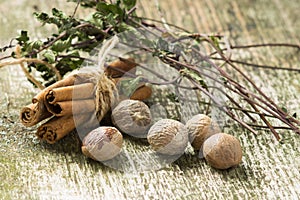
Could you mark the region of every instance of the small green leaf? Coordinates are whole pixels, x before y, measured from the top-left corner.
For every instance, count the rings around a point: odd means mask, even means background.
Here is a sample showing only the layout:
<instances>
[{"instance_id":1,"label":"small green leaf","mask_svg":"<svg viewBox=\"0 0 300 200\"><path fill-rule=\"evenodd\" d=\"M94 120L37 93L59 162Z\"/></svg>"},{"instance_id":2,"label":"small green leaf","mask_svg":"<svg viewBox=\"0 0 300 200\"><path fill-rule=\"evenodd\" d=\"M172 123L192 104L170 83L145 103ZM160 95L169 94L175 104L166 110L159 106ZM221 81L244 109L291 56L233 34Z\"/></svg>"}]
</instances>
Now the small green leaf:
<instances>
[{"instance_id":1,"label":"small green leaf","mask_svg":"<svg viewBox=\"0 0 300 200\"><path fill-rule=\"evenodd\" d=\"M286 113L288 112L287 108L285 107L280 108Z\"/></svg>"},{"instance_id":2,"label":"small green leaf","mask_svg":"<svg viewBox=\"0 0 300 200\"><path fill-rule=\"evenodd\" d=\"M56 57L53 51L49 50L46 50L44 54L43 55L48 61L50 64L55 62Z\"/></svg>"},{"instance_id":3,"label":"small green leaf","mask_svg":"<svg viewBox=\"0 0 300 200\"><path fill-rule=\"evenodd\" d=\"M65 19L69 17L64 13L56 8L53 8L52 11L52 15L60 18Z\"/></svg>"},{"instance_id":4,"label":"small green leaf","mask_svg":"<svg viewBox=\"0 0 300 200\"><path fill-rule=\"evenodd\" d=\"M219 49L217 50L221 50L220 43L219 42L219 38L214 36L210 36L210 38L215 46Z\"/></svg>"},{"instance_id":5,"label":"small green leaf","mask_svg":"<svg viewBox=\"0 0 300 200\"><path fill-rule=\"evenodd\" d=\"M208 87L203 79L200 75L193 71L186 68L185 68L181 70L180 71L181 75L190 77L191 78L196 81L204 88L208 88Z\"/></svg>"},{"instance_id":6,"label":"small green leaf","mask_svg":"<svg viewBox=\"0 0 300 200\"><path fill-rule=\"evenodd\" d=\"M136 4L136 0L123 0L123 3L126 9L129 10L135 6Z\"/></svg>"},{"instance_id":7,"label":"small green leaf","mask_svg":"<svg viewBox=\"0 0 300 200\"><path fill-rule=\"evenodd\" d=\"M114 14L116 14L122 16L123 15L123 11L120 7L116 5L110 4L109 6L108 4L109 11L113 13Z\"/></svg>"},{"instance_id":8,"label":"small green leaf","mask_svg":"<svg viewBox=\"0 0 300 200\"><path fill-rule=\"evenodd\" d=\"M78 57L80 56L80 54L78 50L71 50L73 51L69 51L67 55L69 56Z\"/></svg>"},{"instance_id":9,"label":"small green leaf","mask_svg":"<svg viewBox=\"0 0 300 200\"><path fill-rule=\"evenodd\" d=\"M97 9L101 14L105 16L112 15L115 17L116 16L120 16L118 17L123 18L124 14L124 11L120 8L121 7L115 4L108 4L103 2L99 2L97 5Z\"/></svg>"},{"instance_id":10,"label":"small green leaf","mask_svg":"<svg viewBox=\"0 0 300 200\"><path fill-rule=\"evenodd\" d=\"M27 32L27 31L22 30L20 36L15 39L21 44L23 44L27 42L27 40L28 42L30 38L28 37Z\"/></svg>"},{"instance_id":11,"label":"small green leaf","mask_svg":"<svg viewBox=\"0 0 300 200\"><path fill-rule=\"evenodd\" d=\"M40 40L36 40L38 41L29 42L26 46L25 51L28 52L32 52L34 50L38 50L43 44L44 43Z\"/></svg>"},{"instance_id":12,"label":"small green leaf","mask_svg":"<svg viewBox=\"0 0 300 200\"><path fill-rule=\"evenodd\" d=\"M43 23L47 23L45 22L49 19L49 15L46 13L42 12L42 13L35 12L33 13L36 18Z\"/></svg>"},{"instance_id":13,"label":"small green leaf","mask_svg":"<svg viewBox=\"0 0 300 200\"><path fill-rule=\"evenodd\" d=\"M105 14L105 15L109 13L109 8L107 3L103 2L99 2L96 7L97 8L97 12L98 10L101 14Z\"/></svg>"},{"instance_id":14,"label":"small green leaf","mask_svg":"<svg viewBox=\"0 0 300 200\"><path fill-rule=\"evenodd\" d=\"M65 50L71 46L71 38L67 39L69 40L63 40L65 41L60 40L56 41L52 46L51 48L52 50L57 52L61 52Z\"/></svg>"},{"instance_id":15,"label":"small green leaf","mask_svg":"<svg viewBox=\"0 0 300 200\"><path fill-rule=\"evenodd\" d=\"M163 38L159 38L156 44L157 48L162 51L169 51L169 46L167 41L162 39Z\"/></svg>"}]
</instances>

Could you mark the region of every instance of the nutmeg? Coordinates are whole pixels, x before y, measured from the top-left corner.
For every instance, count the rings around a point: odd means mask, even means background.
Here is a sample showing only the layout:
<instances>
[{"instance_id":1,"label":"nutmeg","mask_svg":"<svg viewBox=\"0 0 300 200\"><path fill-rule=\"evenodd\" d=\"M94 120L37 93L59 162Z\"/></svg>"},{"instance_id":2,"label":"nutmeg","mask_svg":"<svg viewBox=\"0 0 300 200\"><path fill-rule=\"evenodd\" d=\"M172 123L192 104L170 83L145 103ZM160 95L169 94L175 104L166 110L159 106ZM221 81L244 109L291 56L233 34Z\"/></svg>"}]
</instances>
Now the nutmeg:
<instances>
[{"instance_id":1,"label":"nutmeg","mask_svg":"<svg viewBox=\"0 0 300 200\"><path fill-rule=\"evenodd\" d=\"M221 132L219 127L216 123L211 120L211 118L206 115L202 114L197 114L187 121L185 127L186 125L187 131L188 129L189 140L191 144L195 150L200 150L205 140L214 134L217 133Z\"/></svg>"},{"instance_id":2,"label":"nutmeg","mask_svg":"<svg viewBox=\"0 0 300 200\"><path fill-rule=\"evenodd\" d=\"M146 137L146 133L149 128L151 124L151 114L150 110L146 104L144 102L136 100L131 100L127 99L120 102L112 111L112 120L113 124L123 132L136 137Z\"/></svg>"},{"instance_id":3,"label":"nutmeg","mask_svg":"<svg viewBox=\"0 0 300 200\"><path fill-rule=\"evenodd\" d=\"M147 139L153 150L159 153L169 155L175 155L184 153L184 151L187 147L188 139L187 131L183 123L170 119L161 119L152 126L148 132Z\"/></svg>"},{"instance_id":4,"label":"nutmeg","mask_svg":"<svg viewBox=\"0 0 300 200\"><path fill-rule=\"evenodd\" d=\"M104 127L104 126L93 130L85 136L82 142L83 143L82 147L82 151L84 155L98 161L104 161L109 160L113 158L120 153L122 147L123 139L122 134L114 127Z\"/></svg>"},{"instance_id":5,"label":"nutmeg","mask_svg":"<svg viewBox=\"0 0 300 200\"><path fill-rule=\"evenodd\" d=\"M242 150L241 145L238 139L231 135L224 133L220 133L213 135L206 140L205 141L203 145L203 152L205 160L213 167L219 169L226 169L237 165L241 162L242 158Z\"/></svg>"}]
</instances>

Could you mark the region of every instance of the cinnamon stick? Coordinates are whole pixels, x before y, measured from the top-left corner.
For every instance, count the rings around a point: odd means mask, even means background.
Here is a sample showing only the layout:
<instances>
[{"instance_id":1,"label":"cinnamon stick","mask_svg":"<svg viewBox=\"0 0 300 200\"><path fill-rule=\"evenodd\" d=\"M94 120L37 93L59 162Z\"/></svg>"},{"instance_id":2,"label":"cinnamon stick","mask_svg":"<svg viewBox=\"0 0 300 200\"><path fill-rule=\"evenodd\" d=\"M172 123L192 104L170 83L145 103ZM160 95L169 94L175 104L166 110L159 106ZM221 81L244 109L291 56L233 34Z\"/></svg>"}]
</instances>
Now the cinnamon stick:
<instances>
[{"instance_id":1,"label":"cinnamon stick","mask_svg":"<svg viewBox=\"0 0 300 200\"><path fill-rule=\"evenodd\" d=\"M36 125L36 124L52 115L51 113L47 111L43 103L37 102L36 103L32 103L22 108L21 111L20 118L23 125L28 127Z\"/></svg>"},{"instance_id":2,"label":"cinnamon stick","mask_svg":"<svg viewBox=\"0 0 300 200\"><path fill-rule=\"evenodd\" d=\"M48 107L49 112L50 112L56 116L65 116L74 115L91 112L95 111L95 100L93 99L82 99L80 100L66 101L58 102L54 104L49 104Z\"/></svg>"},{"instance_id":3,"label":"cinnamon stick","mask_svg":"<svg viewBox=\"0 0 300 200\"><path fill-rule=\"evenodd\" d=\"M20 115L20 119L23 125L28 127L36 125L36 124L52 115L47 109L45 105L45 94L47 94L49 90L50 90L57 87L61 87L74 84L75 80L76 80L76 76L70 76L58 82L57 82L50 86L46 88L39 93L32 99L32 103L28 105L21 109Z\"/></svg>"},{"instance_id":4,"label":"cinnamon stick","mask_svg":"<svg viewBox=\"0 0 300 200\"><path fill-rule=\"evenodd\" d=\"M142 101L147 99L151 97L152 93L152 91L151 87L144 85L142 85L142 86L136 89L130 97L130 99L134 100L138 100Z\"/></svg>"},{"instance_id":5,"label":"cinnamon stick","mask_svg":"<svg viewBox=\"0 0 300 200\"><path fill-rule=\"evenodd\" d=\"M126 72L131 71L132 74L135 74L136 72L136 68L137 64L136 64L134 59L132 58L126 58L128 59L121 58L121 59L114 61L108 64L108 65L105 70L106 75L113 78L122 77Z\"/></svg>"},{"instance_id":6,"label":"cinnamon stick","mask_svg":"<svg viewBox=\"0 0 300 200\"><path fill-rule=\"evenodd\" d=\"M53 144L64 137L76 128L76 126L80 126L84 124L87 126L85 123L89 121L93 114L94 113L86 113L88 114L78 115L76 117L76 121L74 120L74 116L70 115L61 117L54 117L49 120L38 128L36 134L39 139L44 140L51 144Z\"/></svg>"},{"instance_id":7,"label":"cinnamon stick","mask_svg":"<svg viewBox=\"0 0 300 200\"><path fill-rule=\"evenodd\" d=\"M46 95L46 99L49 104L54 104L61 101L67 101L79 99L88 99L93 97L94 93L94 84L92 83L83 83L83 84L68 86L64 87L54 88L48 91L48 92Z\"/></svg>"}]
</instances>

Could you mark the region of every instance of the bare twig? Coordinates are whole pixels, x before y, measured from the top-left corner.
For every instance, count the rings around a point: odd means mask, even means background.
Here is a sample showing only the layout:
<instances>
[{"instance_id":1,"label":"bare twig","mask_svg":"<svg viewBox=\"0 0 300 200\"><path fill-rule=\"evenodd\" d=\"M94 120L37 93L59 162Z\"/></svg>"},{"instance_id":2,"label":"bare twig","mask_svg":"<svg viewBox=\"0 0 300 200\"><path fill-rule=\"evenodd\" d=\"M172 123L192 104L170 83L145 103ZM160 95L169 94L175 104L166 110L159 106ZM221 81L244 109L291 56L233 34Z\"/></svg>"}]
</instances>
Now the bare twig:
<instances>
[{"instance_id":1,"label":"bare twig","mask_svg":"<svg viewBox=\"0 0 300 200\"><path fill-rule=\"evenodd\" d=\"M242 45L230 45L231 49L245 49L261 47L287 47L298 48L296 49L300 50L300 46L299 44L283 43L266 43L262 44L258 44ZM224 50L226 50L225 48Z\"/></svg>"},{"instance_id":2,"label":"bare twig","mask_svg":"<svg viewBox=\"0 0 300 200\"><path fill-rule=\"evenodd\" d=\"M23 62L21 61L22 62L18 62L18 63L21 67L26 77L35 84L38 88L42 90L43 89L45 88L42 84L33 77L26 69ZM17 58L21 58L21 50L19 45L17 45L16 49L15 53L16 51L16 54Z\"/></svg>"},{"instance_id":3,"label":"bare twig","mask_svg":"<svg viewBox=\"0 0 300 200\"><path fill-rule=\"evenodd\" d=\"M298 68L281 67L265 65L250 63L243 61L236 60L230 59L229 60L230 62L250 66L258 68L270 69L275 70L282 70L291 71L300 72L300 69ZM224 60L221 58L215 57L211 57L211 59L218 60Z\"/></svg>"},{"instance_id":4,"label":"bare twig","mask_svg":"<svg viewBox=\"0 0 300 200\"><path fill-rule=\"evenodd\" d=\"M21 64L25 62L30 62L42 64L46 66L53 71L56 75L58 80L61 80L62 78L59 72L55 67L48 63L44 61L34 58L24 58L24 57L22 58L20 57L14 60L0 63L0 68L1 68L5 66L12 65L16 65Z\"/></svg>"}]
</instances>

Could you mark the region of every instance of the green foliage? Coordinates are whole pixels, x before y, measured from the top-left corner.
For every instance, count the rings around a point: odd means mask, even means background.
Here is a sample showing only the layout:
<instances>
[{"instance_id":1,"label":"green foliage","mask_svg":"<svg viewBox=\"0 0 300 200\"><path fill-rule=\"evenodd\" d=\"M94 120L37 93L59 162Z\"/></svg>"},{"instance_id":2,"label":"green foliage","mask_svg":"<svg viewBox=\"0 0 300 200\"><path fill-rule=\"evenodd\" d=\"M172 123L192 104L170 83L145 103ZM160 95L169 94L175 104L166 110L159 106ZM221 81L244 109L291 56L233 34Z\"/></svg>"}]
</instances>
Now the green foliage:
<instances>
[{"instance_id":1,"label":"green foliage","mask_svg":"<svg viewBox=\"0 0 300 200\"><path fill-rule=\"evenodd\" d=\"M22 30L19 37L16 38L16 39L19 43L20 44L24 44L29 41L30 37L29 39L27 31Z\"/></svg>"},{"instance_id":2,"label":"green foliage","mask_svg":"<svg viewBox=\"0 0 300 200\"><path fill-rule=\"evenodd\" d=\"M204 88L207 89L208 87L202 77L197 73L196 72L189 69L185 69L187 68L180 70L180 72L182 76L186 76L191 78L197 82Z\"/></svg>"},{"instance_id":3,"label":"green foliage","mask_svg":"<svg viewBox=\"0 0 300 200\"><path fill-rule=\"evenodd\" d=\"M43 55L51 65L53 62L54 64L55 60L56 57L54 52L50 50L46 50Z\"/></svg>"},{"instance_id":4,"label":"green foliage","mask_svg":"<svg viewBox=\"0 0 300 200\"><path fill-rule=\"evenodd\" d=\"M219 38L214 36L210 36L210 38L216 48L221 51L220 42L219 44L220 39Z\"/></svg>"},{"instance_id":5,"label":"green foliage","mask_svg":"<svg viewBox=\"0 0 300 200\"><path fill-rule=\"evenodd\" d=\"M163 60L167 57L177 60L185 49L180 42L171 42L173 37L172 33L165 32L159 39L148 38L146 33L136 31L130 17L133 16L137 19L134 10L136 4L136 0L116 0L114 4L107 1L81 0L78 9L82 9L89 8L90 15L82 19L74 16L71 16L56 8L52 9L51 13L39 12L35 12L34 16L40 21L42 25L51 25L55 27L48 37L43 39L31 40L27 31L23 30L15 40L22 48L22 56L33 58L38 58L51 64L57 69L62 76L71 71L80 67L84 60L86 55L89 55L94 48L102 43L105 39L123 31L127 30L128 32L133 31L133 35L139 34L142 37L128 38L142 47L153 49L153 55ZM54 72L46 66L42 64L28 63L28 68L31 72L33 68L40 72L46 86L56 81L56 77ZM132 85L121 88L128 88L128 91L123 91L126 95L133 91L139 82L139 79L136 80L130 80L127 84ZM182 74L191 76L197 80L200 84L204 85L203 81L196 73L184 71ZM78 3L78 0L68 0L71 2ZM210 38L218 45L217 40ZM7 50L4 46L1 51Z\"/></svg>"},{"instance_id":6,"label":"green foliage","mask_svg":"<svg viewBox=\"0 0 300 200\"><path fill-rule=\"evenodd\" d=\"M22 55L29 58L39 58L51 64L56 67L62 76L71 71L80 67L84 60L84 55L88 54L97 46L102 43L104 39L112 36L129 28L126 22L128 15L134 15L134 12L130 11L136 4L136 0L119 0L114 3L107 3L104 1L80 0L80 5L78 9L90 8L91 12L90 16L83 19L70 16L61 10L54 8L52 9L51 13L39 12L35 12L34 16L40 21L42 25L54 25L53 32L48 37L43 39L31 40L27 31L22 30L19 36L14 39L21 47ZM56 81L55 73L42 64L29 63L28 66L29 72L34 68L40 72L46 86ZM6 47L1 48L0 53L14 46L15 45L11 45ZM70 2L79 2L76 0L70 0ZM12 56L15 56L13 52Z\"/></svg>"}]
</instances>

